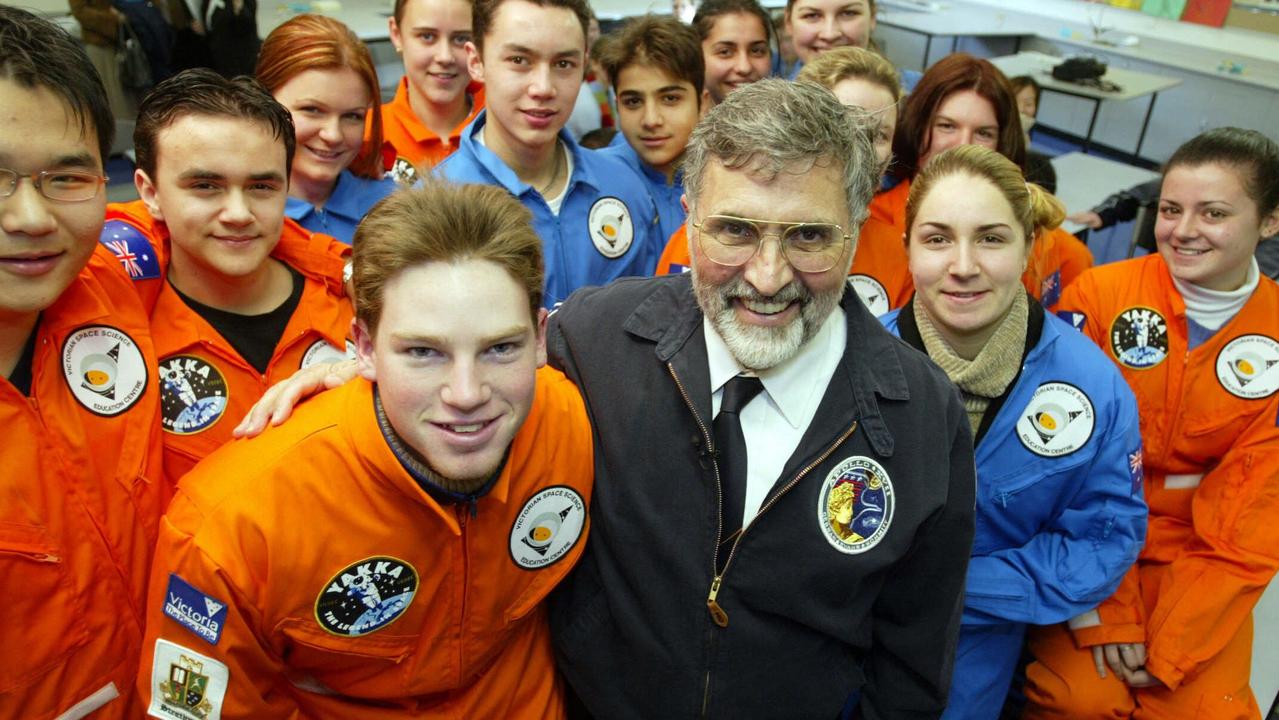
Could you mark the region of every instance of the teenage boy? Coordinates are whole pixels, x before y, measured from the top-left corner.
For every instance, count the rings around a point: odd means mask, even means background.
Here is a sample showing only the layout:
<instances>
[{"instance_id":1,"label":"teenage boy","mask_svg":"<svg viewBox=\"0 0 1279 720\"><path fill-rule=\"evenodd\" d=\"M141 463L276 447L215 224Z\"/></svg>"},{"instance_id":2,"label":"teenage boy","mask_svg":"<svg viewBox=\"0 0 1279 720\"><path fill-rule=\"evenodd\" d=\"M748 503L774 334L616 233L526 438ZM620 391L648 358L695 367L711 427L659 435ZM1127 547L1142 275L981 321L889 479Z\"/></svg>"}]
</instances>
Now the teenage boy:
<instances>
[{"instance_id":1,"label":"teenage boy","mask_svg":"<svg viewBox=\"0 0 1279 720\"><path fill-rule=\"evenodd\" d=\"M101 241L126 263L131 256L138 288L150 310L159 364L166 471L175 482L205 456L232 438L231 429L270 385L315 361L344 357L352 311L341 282L345 247L326 235L311 234L283 215L295 138L290 113L251 78L228 80L207 70L188 70L161 83L142 101L134 136L138 167L134 177L141 201L112 208Z\"/></svg>"},{"instance_id":2,"label":"teenage boy","mask_svg":"<svg viewBox=\"0 0 1279 720\"><path fill-rule=\"evenodd\" d=\"M151 582L146 649L139 680L153 718L308 718L378 720L409 718L563 718L564 701L554 665L543 599L571 569L584 548L593 473L590 428L580 393L546 362L540 242L523 207L500 188L473 185L404 191L377 205L355 233L354 272L358 312L354 329L361 377L300 407L292 422L214 453L183 481L163 523Z\"/></svg>"},{"instance_id":3,"label":"teenage boy","mask_svg":"<svg viewBox=\"0 0 1279 720\"><path fill-rule=\"evenodd\" d=\"M609 42L599 60L617 93L620 133L602 153L622 159L643 179L657 207L661 238L668 238L685 223L686 213L682 205L683 183L680 166L688 139L700 116L702 91L705 74L701 48L697 35L690 27L670 17L645 16L629 22Z\"/></svg>"},{"instance_id":4,"label":"teenage boy","mask_svg":"<svg viewBox=\"0 0 1279 720\"><path fill-rule=\"evenodd\" d=\"M57 26L14 7L0 5L0 432L5 438L0 447L0 605L6 618L0 636L0 718L136 718L142 713L132 689L142 643L146 583L158 522L168 495L162 469L154 353L145 313L118 261L96 245L105 207L103 160L111 148L114 122L103 85L80 44Z\"/></svg>"},{"instance_id":5,"label":"teenage boy","mask_svg":"<svg viewBox=\"0 0 1279 720\"><path fill-rule=\"evenodd\" d=\"M545 306L552 308L580 286L606 283L620 276L652 274L665 239L659 234L655 207L641 179L620 160L583 151L564 128L581 88L586 66L586 41L590 10L585 0L477 0L473 6L473 39L467 46L471 76L486 83L487 107L463 132L459 149L436 167L436 174L451 181L499 185L518 198L533 213L534 225L543 241L546 260Z\"/></svg>"}]
</instances>

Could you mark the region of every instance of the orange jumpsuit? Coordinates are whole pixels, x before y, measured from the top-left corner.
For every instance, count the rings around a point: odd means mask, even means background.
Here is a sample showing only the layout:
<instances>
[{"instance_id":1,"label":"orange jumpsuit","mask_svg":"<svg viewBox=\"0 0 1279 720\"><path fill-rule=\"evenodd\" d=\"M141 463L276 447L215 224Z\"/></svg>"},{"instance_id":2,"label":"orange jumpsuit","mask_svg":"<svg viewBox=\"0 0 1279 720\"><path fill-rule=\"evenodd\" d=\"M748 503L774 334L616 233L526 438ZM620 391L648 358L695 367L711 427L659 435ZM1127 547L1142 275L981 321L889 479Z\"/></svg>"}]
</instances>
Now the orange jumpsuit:
<instances>
[{"instance_id":1,"label":"orange jumpsuit","mask_svg":"<svg viewBox=\"0 0 1279 720\"><path fill-rule=\"evenodd\" d=\"M913 282L910 275L902 235L891 226L873 217L868 218L861 231L853 264L850 269L848 281L849 287L855 290L875 315L882 315L905 304L913 294ZM672 235L658 262L656 275L686 272L690 263L685 223Z\"/></svg>"},{"instance_id":2,"label":"orange jumpsuit","mask_svg":"<svg viewBox=\"0 0 1279 720\"><path fill-rule=\"evenodd\" d=\"M1146 545L1118 591L1098 608L1098 623L1069 632L1060 625L1033 633L1031 646L1038 660L1028 670L1029 717L1139 717L1254 718L1260 715L1249 688L1253 607L1279 566L1279 400L1279 285L1264 277L1239 314L1200 344L1191 349L1185 306L1158 254L1093 269L1079 278L1062 296L1060 315L1082 329L1118 364L1138 399L1144 448L1144 484L1150 515ZM1105 643L1146 643L1148 671L1168 687L1131 690L1111 674L1100 680L1087 647Z\"/></svg>"},{"instance_id":3,"label":"orange jumpsuit","mask_svg":"<svg viewBox=\"0 0 1279 720\"><path fill-rule=\"evenodd\" d=\"M466 90L471 99L471 113L452 130L447 138L439 137L419 120L411 108L408 86L408 77L403 77L393 100L382 105L383 141L381 151L384 167L397 181L407 185L426 175L429 170L458 148L462 131L485 107L484 84L472 82Z\"/></svg>"},{"instance_id":4,"label":"orange jumpsuit","mask_svg":"<svg viewBox=\"0 0 1279 720\"><path fill-rule=\"evenodd\" d=\"M135 279L139 292L151 305L151 330L159 360L159 379L166 474L175 483L201 459L230 440L233 428L270 386L315 363L340 359L348 354L348 335L353 311L340 279L349 247L323 234L313 234L286 218L280 241L271 255L305 276L302 296L277 345L265 376L249 365L207 321L188 306L163 277L163 261L159 279ZM140 202L109 206L108 218L137 222L161 257L167 257L168 232L163 223L154 223Z\"/></svg>"},{"instance_id":5,"label":"orange jumpsuit","mask_svg":"<svg viewBox=\"0 0 1279 720\"><path fill-rule=\"evenodd\" d=\"M45 720L78 710L97 719L136 718L141 712L133 687L142 640L146 582L160 516L168 499L168 484L163 481L159 431L159 396L154 374L155 357L146 315L114 257L99 247L86 267L56 301L42 313L36 328L30 397L26 397L0 376L0 459L2 515L0 519L0 605L5 617L0 635L0 717Z\"/></svg>"},{"instance_id":6,"label":"orange jumpsuit","mask_svg":"<svg viewBox=\"0 0 1279 720\"><path fill-rule=\"evenodd\" d=\"M443 504L422 489L393 453L375 418L372 384L360 378L299 406L294 419L251 440L235 442L211 456L183 481L162 525L150 587L147 636L138 684L155 717L194 719L219 708L222 720L281 718L385 720L397 718L559 718L564 716L562 688L555 671L543 599L575 565L585 544L593 471L592 438L579 391L558 370L538 370L536 398L492 489L470 504Z\"/></svg>"}]
</instances>

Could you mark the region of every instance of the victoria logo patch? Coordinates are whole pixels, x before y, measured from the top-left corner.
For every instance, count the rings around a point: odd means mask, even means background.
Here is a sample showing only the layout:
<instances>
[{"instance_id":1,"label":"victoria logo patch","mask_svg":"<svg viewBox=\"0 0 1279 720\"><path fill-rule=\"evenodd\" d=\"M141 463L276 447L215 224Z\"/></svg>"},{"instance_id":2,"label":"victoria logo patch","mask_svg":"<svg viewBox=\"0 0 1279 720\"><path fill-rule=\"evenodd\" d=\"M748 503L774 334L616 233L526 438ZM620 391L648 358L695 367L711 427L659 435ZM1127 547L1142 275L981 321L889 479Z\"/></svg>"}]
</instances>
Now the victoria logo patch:
<instances>
[{"instance_id":1,"label":"victoria logo patch","mask_svg":"<svg viewBox=\"0 0 1279 720\"><path fill-rule=\"evenodd\" d=\"M334 575L317 597L315 611L317 622L327 631L338 636L357 637L380 630L397 619L409 608L418 587L419 578L415 569L408 563L391 557L375 556L353 563Z\"/></svg>"},{"instance_id":2,"label":"victoria logo patch","mask_svg":"<svg viewBox=\"0 0 1279 720\"><path fill-rule=\"evenodd\" d=\"M1241 336L1228 343L1219 353L1216 362L1216 371L1219 382L1226 391L1237 397L1245 399L1260 399L1274 394L1279 388L1279 342L1267 336L1254 334Z\"/></svg>"},{"instance_id":3,"label":"victoria logo patch","mask_svg":"<svg viewBox=\"0 0 1279 720\"><path fill-rule=\"evenodd\" d=\"M1016 427L1017 434L1023 445L1033 453L1046 457L1058 457L1070 454L1087 444L1093 433L1096 420L1093 404L1087 395L1077 387L1064 382L1048 382L1039 386L1020 415Z\"/></svg>"},{"instance_id":4,"label":"victoria logo patch","mask_svg":"<svg viewBox=\"0 0 1279 720\"><path fill-rule=\"evenodd\" d=\"M634 229L630 213L625 203L615 197L605 197L595 201L588 214L588 233L594 245L601 254L610 259L619 257L626 253L633 241Z\"/></svg>"},{"instance_id":5,"label":"victoria logo patch","mask_svg":"<svg viewBox=\"0 0 1279 720\"><path fill-rule=\"evenodd\" d=\"M513 524L509 540L510 553L515 565L527 570L538 570L551 565L569 553L581 537L586 522L586 507L582 496L575 490L566 486L553 486L536 493L522 507Z\"/></svg>"},{"instance_id":6,"label":"victoria logo patch","mask_svg":"<svg viewBox=\"0 0 1279 720\"><path fill-rule=\"evenodd\" d=\"M163 359L160 363L162 426L165 431L179 435L188 435L204 431L215 424L225 412L229 398L228 388L224 377L216 367L203 358L192 355L176 355Z\"/></svg>"},{"instance_id":7,"label":"victoria logo patch","mask_svg":"<svg viewBox=\"0 0 1279 720\"><path fill-rule=\"evenodd\" d=\"M1161 363L1167 356L1169 347L1166 322L1163 316L1153 309L1142 307L1132 307L1121 312L1112 323L1110 331L1110 342L1112 351L1121 364L1132 369L1149 369Z\"/></svg>"},{"instance_id":8,"label":"victoria logo patch","mask_svg":"<svg viewBox=\"0 0 1279 720\"><path fill-rule=\"evenodd\" d=\"M217 645L226 620L226 604L204 593L188 583L175 573L171 573L166 593L163 613L182 626L210 644Z\"/></svg>"},{"instance_id":9,"label":"victoria logo patch","mask_svg":"<svg viewBox=\"0 0 1279 720\"><path fill-rule=\"evenodd\" d=\"M108 326L87 326L76 330L67 337L62 348L62 365L65 378L76 400L92 413L103 416L118 415L133 406L142 395L146 387L148 376L146 365L140 350L131 337L119 329Z\"/></svg>"},{"instance_id":10,"label":"victoria logo patch","mask_svg":"<svg viewBox=\"0 0 1279 720\"><path fill-rule=\"evenodd\" d=\"M849 286L854 290L867 308L877 317L885 314L890 311L890 303L886 289L880 282L871 276L863 274L856 274L848 277L847 281Z\"/></svg>"},{"instance_id":11,"label":"victoria logo patch","mask_svg":"<svg viewBox=\"0 0 1279 720\"><path fill-rule=\"evenodd\" d=\"M1056 314L1059 319L1069 324L1076 330L1082 331L1087 319L1086 314L1072 311L1057 311Z\"/></svg>"},{"instance_id":12,"label":"victoria logo patch","mask_svg":"<svg viewBox=\"0 0 1279 720\"><path fill-rule=\"evenodd\" d=\"M220 720L230 675L228 667L220 661L163 639L157 639L155 649L151 679L151 701L147 714L152 717L182 720Z\"/></svg>"},{"instance_id":13,"label":"victoria logo patch","mask_svg":"<svg viewBox=\"0 0 1279 720\"><path fill-rule=\"evenodd\" d=\"M345 351L339 349L330 344L325 340L321 339L315 341L304 353L300 363L299 369L304 369L322 363L328 364L354 358L356 357L356 347L352 341L346 339L345 346Z\"/></svg>"},{"instance_id":14,"label":"victoria logo patch","mask_svg":"<svg viewBox=\"0 0 1279 720\"><path fill-rule=\"evenodd\" d=\"M860 554L873 548L883 539L890 527L895 505L893 486L887 473L881 465L868 457L856 456L843 459L827 476L818 497L817 513L819 526L828 543L842 554Z\"/></svg>"}]
</instances>

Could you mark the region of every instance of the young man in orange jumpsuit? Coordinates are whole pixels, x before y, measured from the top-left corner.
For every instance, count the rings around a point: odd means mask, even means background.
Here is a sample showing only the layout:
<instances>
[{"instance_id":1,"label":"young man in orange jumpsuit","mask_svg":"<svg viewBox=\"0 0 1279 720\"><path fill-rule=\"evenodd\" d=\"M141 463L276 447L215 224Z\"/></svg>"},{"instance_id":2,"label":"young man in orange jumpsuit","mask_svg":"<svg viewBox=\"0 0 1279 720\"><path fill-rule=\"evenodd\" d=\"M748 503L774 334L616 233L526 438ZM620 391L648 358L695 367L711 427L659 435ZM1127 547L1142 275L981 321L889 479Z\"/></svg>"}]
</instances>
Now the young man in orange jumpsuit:
<instances>
[{"instance_id":1,"label":"young man in orange jumpsuit","mask_svg":"<svg viewBox=\"0 0 1279 720\"><path fill-rule=\"evenodd\" d=\"M374 209L356 233L354 275L359 311L354 329L361 377L300 406L291 422L220 450L184 479L162 527L150 589L147 644L139 683L155 718L223 718L562 718L563 693L554 668L543 599L576 563L587 535L593 464L591 433L580 393L560 372L547 368L540 243L527 210L498 187L442 186L397 194Z\"/></svg>"},{"instance_id":2,"label":"young man in orange jumpsuit","mask_svg":"<svg viewBox=\"0 0 1279 720\"><path fill-rule=\"evenodd\" d=\"M6 438L0 445L0 605L6 616L0 635L0 717L45 720L51 718L134 718L142 714L133 687L142 642L145 588L158 522L168 495L162 474L155 358L145 314L117 261L96 246L105 204L103 161L111 146L114 124L102 83L81 47L61 29L18 8L0 6L0 432Z\"/></svg>"},{"instance_id":3,"label":"young man in orange jumpsuit","mask_svg":"<svg viewBox=\"0 0 1279 720\"><path fill-rule=\"evenodd\" d=\"M175 482L200 460L231 439L232 428L271 384L314 362L346 356L352 308L341 283L345 247L326 235L310 233L283 216L295 137L288 112L252 80L226 80L208 71L192 70L160 83L141 104L135 138L138 166L134 176L141 201L111 208L101 239L107 248L133 256L135 281L150 310L159 368L167 475ZM150 256L157 261L144 267L137 261Z\"/></svg>"},{"instance_id":4,"label":"young man in orange jumpsuit","mask_svg":"<svg viewBox=\"0 0 1279 720\"><path fill-rule=\"evenodd\" d=\"M1253 608L1279 567L1279 350L1279 286L1259 273L1253 254L1259 239L1279 232L1279 145L1255 131L1219 127L1184 144L1167 163L1156 231L1159 253L1090 270L1065 290L1059 315L1075 324L1116 362L1139 402L1144 450L1144 488L1150 514L1146 546L1117 592L1088 616L1033 632L1030 646L1037 660L1027 669L1028 718L1190 718L1218 720L1261 718L1249 686Z\"/></svg>"}]
</instances>

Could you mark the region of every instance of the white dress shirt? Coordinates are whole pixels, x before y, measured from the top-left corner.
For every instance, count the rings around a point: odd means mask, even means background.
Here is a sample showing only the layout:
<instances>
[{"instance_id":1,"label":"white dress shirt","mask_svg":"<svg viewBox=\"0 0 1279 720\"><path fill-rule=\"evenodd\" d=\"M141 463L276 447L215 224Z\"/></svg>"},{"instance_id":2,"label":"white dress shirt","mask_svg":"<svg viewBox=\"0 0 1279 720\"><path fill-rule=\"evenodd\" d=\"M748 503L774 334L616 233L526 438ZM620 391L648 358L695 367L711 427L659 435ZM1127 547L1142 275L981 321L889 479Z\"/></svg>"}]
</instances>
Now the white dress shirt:
<instances>
[{"instance_id":1,"label":"white dress shirt","mask_svg":"<svg viewBox=\"0 0 1279 720\"><path fill-rule=\"evenodd\" d=\"M763 383L764 391L751 400L739 413L747 452L747 480L742 527L746 526L756 515L812 421L836 368L843 357L847 338L845 313L837 306L813 338L803 345L795 355L776 367L755 373ZM718 414L725 384L732 378L745 372L707 318L703 321L712 394L712 417Z\"/></svg>"}]
</instances>

